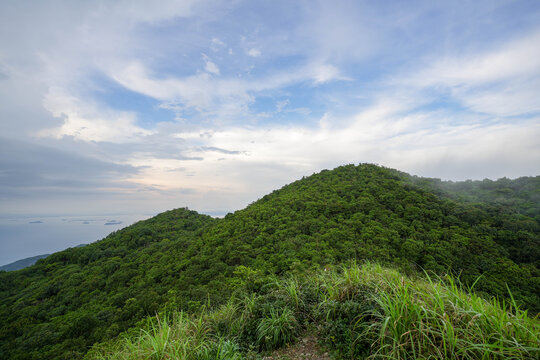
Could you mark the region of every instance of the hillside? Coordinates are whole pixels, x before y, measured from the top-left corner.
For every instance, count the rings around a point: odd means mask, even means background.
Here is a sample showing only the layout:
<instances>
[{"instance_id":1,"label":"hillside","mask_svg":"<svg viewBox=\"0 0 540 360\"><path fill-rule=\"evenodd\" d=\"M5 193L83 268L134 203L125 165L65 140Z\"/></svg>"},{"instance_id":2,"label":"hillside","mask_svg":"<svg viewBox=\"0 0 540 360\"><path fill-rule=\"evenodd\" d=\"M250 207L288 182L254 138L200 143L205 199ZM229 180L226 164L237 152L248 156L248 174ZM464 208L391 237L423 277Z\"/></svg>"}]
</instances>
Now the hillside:
<instances>
[{"instance_id":1,"label":"hillside","mask_svg":"<svg viewBox=\"0 0 540 360\"><path fill-rule=\"evenodd\" d=\"M0 359L28 359L81 358L90 344L115 336L120 332L132 326L140 319L155 312L177 285L180 280L163 277L166 272L173 273L176 262L182 255L183 249L196 235L196 231L215 220L207 216L183 209L178 209L135 224L112 234L100 241L80 248L71 248L38 261L36 265L19 271L0 274L0 315L2 326L0 330Z\"/></svg>"},{"instance_id":2,"label":"hillside","mask_svg":"<svg viewBox=\"0 0 540 360\"><path fill-rule=\"evenodd\" d=\"M372 165L347 165L299 180L222 219L215 219L184 209L169 211L116 232L99 242L53 254L30 268L8 273L0 273L0 359L27 359L81 358L92 344L114 337L162 309L197 311L206 303L219 304L225 302L238 286L240 279L248 275L251 279L247 290L256 290L267 277L272 275L301 274L314 269L355 260L369 260L392 265L411 275L422 268L434 274L453 273L466 285L474 285L476 291L505 298L510 289L517 303L535 313L539 311L540 277L539 267L540 229L538 213L520 212L523 202L496 204L464 200L445 190L435 190L412 180L408 174ZM532 192L538 192L536 183L531 181Z\"/></svg>"},{"instance_id":3,"label":"hillside","mask_svg":"<svg viewBox=\"0 0 540 360\"><path fill-rule=\"evenodd\" d=\"M434 193L440 197L451 199L468 204L471 212L482 213L484 218L496 219L498 231L494 239L498 243L504 246L508 253L509 258L518 263L526 262L535 264L536 268L540 268L540 242L538 238L538 224L540 224L540 176L534 177L523 177L513 180L505 178L494 181L487 179L480 181L465 181L461 182L443 181L437 179L413 177L408 177L412 183Z\"/></svg>"}]
</instances>

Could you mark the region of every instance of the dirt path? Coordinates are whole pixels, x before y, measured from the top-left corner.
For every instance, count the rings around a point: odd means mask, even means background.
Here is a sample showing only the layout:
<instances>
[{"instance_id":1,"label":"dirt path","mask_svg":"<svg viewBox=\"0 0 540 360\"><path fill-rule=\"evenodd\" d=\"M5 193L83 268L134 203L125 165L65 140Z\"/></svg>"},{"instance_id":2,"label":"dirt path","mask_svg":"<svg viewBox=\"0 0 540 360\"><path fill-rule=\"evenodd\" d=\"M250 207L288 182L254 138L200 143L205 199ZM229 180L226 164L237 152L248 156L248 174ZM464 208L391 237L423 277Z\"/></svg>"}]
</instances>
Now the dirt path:
<instances>
[{"instance_id":1,"label":"dirt path","mask_svg":"<svg viewBox=\"0 0 540 360\"><path fill-rule=\"evenodd\" d=\"M293 344L288 347L274 351L271 356L265 356L262 360L331 360L331 359L327 352L321 349L318 344L316 336L312 335L306 335Z\"/></svg>"}]
</instances>

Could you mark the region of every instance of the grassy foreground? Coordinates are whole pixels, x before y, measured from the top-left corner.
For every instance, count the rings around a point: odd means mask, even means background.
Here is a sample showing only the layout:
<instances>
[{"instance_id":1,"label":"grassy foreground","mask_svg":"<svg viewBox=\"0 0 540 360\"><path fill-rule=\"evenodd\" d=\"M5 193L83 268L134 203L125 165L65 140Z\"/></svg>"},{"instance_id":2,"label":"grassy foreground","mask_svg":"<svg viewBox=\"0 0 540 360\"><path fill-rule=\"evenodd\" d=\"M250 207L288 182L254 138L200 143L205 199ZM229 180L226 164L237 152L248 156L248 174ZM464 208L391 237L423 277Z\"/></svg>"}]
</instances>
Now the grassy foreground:
<instances>
[{"instance_id":1,"label":"grassy foreground","mask_svg":"<svg viewBox=\"0 0 540 360\"><path fill-rule=\"evenodd\" d=\"M452 278L412 278L404 276L397 271L374 264L367 263L319 272L310 276L268 280L261 284L246 278L245 282L227 303L217 308L204 307L196 314L170 311L149 319L143 329L126 333L117 340L97 345L87 354L86 359L256 359L272 350L294 342L305 329L317 332L319 338L337 359L416 359L538 359L540 355L540 322L512 303L501 302L495 299L488 301L464 289Z\"/></svg>"}]
</instances>

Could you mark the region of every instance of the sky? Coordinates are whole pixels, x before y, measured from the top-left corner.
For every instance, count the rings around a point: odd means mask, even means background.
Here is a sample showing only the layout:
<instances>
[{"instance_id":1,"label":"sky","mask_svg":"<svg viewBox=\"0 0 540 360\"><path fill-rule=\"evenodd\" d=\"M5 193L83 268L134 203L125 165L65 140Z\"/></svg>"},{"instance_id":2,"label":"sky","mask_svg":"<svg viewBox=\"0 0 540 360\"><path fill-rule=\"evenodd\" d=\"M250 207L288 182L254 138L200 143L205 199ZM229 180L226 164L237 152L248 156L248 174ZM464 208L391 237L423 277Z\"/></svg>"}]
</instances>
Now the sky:
<instances>
[{"instance_id":1,"label":"sky","mask_svg":"<svg viewBox=\"0 0 540 360\"><path fill-rule=\"evenodd\" d=\"M303 176L349 163L373 163L419 175L454 180L529 176L540 175L540 3L536 1L314 1L190 1L55 1L3 0L0 4L0 219L150 214L184 206L216 217L242 208L265 194ZM17 236L0 225L0 252L8 252L4 244Z\"/></svg>"}]
</instances>

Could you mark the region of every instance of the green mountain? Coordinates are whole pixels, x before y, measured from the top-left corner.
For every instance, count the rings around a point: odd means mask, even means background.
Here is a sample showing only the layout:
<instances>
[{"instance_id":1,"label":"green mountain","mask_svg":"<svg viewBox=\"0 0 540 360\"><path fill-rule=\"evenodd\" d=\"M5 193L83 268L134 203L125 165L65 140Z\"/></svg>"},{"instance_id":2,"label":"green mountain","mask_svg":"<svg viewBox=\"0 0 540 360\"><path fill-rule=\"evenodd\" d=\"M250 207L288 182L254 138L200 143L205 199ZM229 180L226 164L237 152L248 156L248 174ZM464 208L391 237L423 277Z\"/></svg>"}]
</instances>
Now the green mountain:
<instances>
[{"instance_id":1,"label":"green mountain","mask_svg":"<svg viewBox=\"0 0 540 360\"><path fill-rule=\"evenodd\" d=\"M540 309L540 222L538 197L522 194L538 194L538 177L504 181L495 185L518 190L504 191L507 201L493 200L501 192L440 187L434 179L420 179L395 170L364 164L344 166L304 178L269 194L244 209L217 220L183 208L169 211L116 232L96 243L56 253L23 270L0 274L0 359L80 359L92 344L113 338L127 329L142 325L145 318L163 309L197 311L206 303L217 305L226 301L238 286L240 279L249 275L248 290L256 290L270 276L304 273L354 260L368 260L397 267L404 273L413 274L422 269L433 274L453 273L463 283L488 296L509 297L509 290L518 305L535 315ZM526 184L513 187L514 182Z\"/></svg>"}]
</instances>

